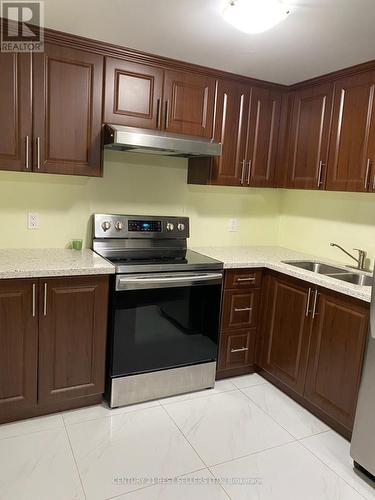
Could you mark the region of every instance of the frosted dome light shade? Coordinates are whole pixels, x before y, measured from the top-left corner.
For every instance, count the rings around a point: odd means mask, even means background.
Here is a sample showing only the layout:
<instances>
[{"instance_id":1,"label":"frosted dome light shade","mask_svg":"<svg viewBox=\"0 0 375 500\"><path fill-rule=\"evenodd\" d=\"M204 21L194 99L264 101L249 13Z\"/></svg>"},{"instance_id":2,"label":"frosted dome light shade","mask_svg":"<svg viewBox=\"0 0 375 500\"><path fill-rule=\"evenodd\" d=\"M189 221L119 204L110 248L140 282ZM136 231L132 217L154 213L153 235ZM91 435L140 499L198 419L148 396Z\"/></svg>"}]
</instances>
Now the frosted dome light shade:
<instances>
[{"instance_id":1,"label":"frosted dome light shade","mask_svg":"<svg viewBox=\"0 0 375 500\"><path fill-rule=\"evenodd\" d=\"M224 19L238 29L247 33L260 33L269 30L288 16L289 12L289 8L280 0L229 0L224 7L222 14Z\"/></svg>"}]
</instances>

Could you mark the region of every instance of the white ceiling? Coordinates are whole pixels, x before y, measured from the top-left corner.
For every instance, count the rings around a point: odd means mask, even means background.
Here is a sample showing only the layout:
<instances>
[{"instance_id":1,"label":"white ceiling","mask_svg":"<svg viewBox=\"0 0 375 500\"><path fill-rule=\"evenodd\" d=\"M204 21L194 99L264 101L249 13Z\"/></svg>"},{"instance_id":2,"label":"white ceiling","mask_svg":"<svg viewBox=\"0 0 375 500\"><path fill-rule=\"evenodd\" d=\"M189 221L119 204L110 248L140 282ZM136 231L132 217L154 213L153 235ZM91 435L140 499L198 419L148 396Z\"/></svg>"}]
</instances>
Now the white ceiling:
<instances>
[{"instance_id":1,"label":"white ceiling","mask_svg":"<svg viewBox=\"0 0 375 500\"><path fill-rule=\"evenodd\" d=\"M238 31L223 20L220 15L223 0L45 0L45 23L48 27L148 52L283 84L290 84L375 58L375 0L290 0L292 11L288 18L270 31L255 35L249 35Z\"/></svg>"}]
</instances>

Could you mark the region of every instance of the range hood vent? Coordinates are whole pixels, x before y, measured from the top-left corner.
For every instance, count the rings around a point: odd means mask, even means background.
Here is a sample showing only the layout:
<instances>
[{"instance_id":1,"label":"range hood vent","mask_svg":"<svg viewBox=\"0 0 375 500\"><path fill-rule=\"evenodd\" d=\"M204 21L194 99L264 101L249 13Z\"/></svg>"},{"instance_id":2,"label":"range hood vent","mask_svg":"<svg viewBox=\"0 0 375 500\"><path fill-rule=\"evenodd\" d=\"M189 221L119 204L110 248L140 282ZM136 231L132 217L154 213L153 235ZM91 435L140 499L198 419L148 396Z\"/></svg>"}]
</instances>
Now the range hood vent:
<instances>
[{"instance_id":1,"label":"range hood vent","mask_svg":"<svg viewBox=\"0 0 375 500\"><path fill-rule=\"evenodd\" d=\"M142 129L110 124L106 124L104 128L104 148L109 149L137 153L143 153L186 158L220 156L222 153L222 145L210 140L178 135L173 135L165 132Z\"/></svg>"}]
</instances>

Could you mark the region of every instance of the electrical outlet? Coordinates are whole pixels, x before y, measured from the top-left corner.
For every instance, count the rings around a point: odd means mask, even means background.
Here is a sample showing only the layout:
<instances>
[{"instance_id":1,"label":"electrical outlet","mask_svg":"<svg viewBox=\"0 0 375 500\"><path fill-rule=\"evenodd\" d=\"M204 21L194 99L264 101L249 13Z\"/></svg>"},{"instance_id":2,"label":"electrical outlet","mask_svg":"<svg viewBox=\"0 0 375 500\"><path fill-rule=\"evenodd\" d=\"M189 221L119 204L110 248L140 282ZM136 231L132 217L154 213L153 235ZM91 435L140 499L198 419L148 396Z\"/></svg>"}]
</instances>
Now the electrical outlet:
<instances>
[{"instance_id":1,"label":"electrical outlet","mask_svg":"<svg viewBox=\"0 0 375 500\"><path fill-rule=\"evenodd\" d=\"M238 219L234 218L232 219L230 219L228 225L228 231L231 232L237 232L238 230Z\"/></svg>"},{"instance_id":2,"label":"electrical outlet","mask_svg":"<svg viewBox=\"0 0 375 500\"><path fill-rule=\"evenodd\" d=\"M39 229L40 223L39 214L37 213L28 213L28 223L27 225L28 229L34 230L35 229Z\"/></svg>"}]
</instances>

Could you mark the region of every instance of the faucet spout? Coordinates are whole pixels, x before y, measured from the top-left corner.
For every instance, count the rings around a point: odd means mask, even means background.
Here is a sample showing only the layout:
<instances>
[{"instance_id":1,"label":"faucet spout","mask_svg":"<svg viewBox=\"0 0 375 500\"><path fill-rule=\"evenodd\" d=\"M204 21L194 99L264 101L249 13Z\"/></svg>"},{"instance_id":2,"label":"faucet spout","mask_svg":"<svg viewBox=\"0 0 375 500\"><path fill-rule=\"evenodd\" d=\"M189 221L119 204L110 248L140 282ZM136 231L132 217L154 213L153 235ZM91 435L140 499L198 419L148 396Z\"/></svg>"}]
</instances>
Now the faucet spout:
<instances>
[{"instance_id":1,"label":"faucet spout","mask_svg":"<svg viewBox=\"0 0 375 500\"><path fill-rule=\"evenodd\" d=\"M366 262L367 252L361 249L353 249L359 252L359 254L358 259L342 247L339 245L335 243L330 243L330 246L335 247L339 249L355 261L357 264L356 268L362 271L366 270ZM351 267L353 266L349 266L347 267Z\"/></svg>"}]
</instances>

